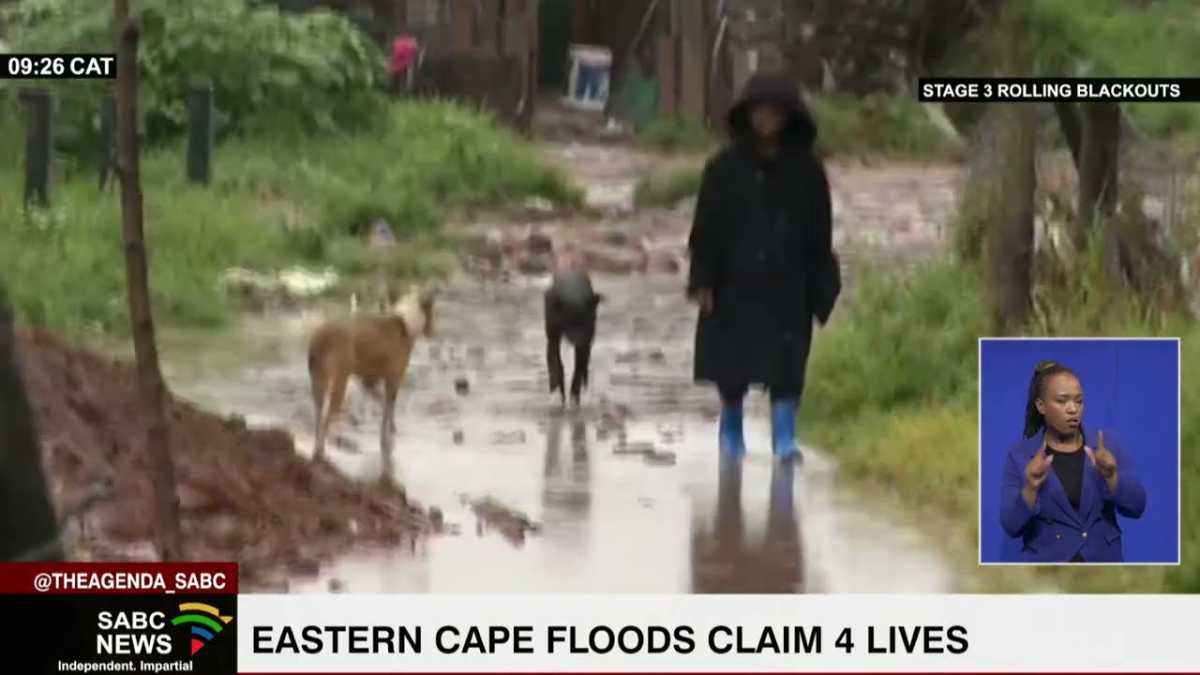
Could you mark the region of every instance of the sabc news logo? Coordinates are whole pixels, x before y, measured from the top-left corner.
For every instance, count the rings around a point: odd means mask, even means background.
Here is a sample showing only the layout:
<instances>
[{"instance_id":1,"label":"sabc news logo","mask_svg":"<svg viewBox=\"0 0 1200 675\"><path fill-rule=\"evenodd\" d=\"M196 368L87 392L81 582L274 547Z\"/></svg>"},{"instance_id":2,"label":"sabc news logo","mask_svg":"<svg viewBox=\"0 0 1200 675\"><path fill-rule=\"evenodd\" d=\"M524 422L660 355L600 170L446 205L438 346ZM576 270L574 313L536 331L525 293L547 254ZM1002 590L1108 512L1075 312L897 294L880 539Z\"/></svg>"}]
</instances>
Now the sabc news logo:
<instances>
[{"instance_id":1,"label":"sabc news logo","mask_svg":"<svg viewBox=\"0 0 1200 675\"><path fill-rule=\"evenodd\" d=\"M179 604L179 613L168 621L166 613L161 611L129 611L115 612L103 611L98 614L96 646L98 655L142 656L171 655L175 649L175 639L185 627L190 640L190 655L194 656L201 649L220 634L232 620L232 616L222 615L217 608L205 603L187 602Z\"/></svg>"}]
</instances>

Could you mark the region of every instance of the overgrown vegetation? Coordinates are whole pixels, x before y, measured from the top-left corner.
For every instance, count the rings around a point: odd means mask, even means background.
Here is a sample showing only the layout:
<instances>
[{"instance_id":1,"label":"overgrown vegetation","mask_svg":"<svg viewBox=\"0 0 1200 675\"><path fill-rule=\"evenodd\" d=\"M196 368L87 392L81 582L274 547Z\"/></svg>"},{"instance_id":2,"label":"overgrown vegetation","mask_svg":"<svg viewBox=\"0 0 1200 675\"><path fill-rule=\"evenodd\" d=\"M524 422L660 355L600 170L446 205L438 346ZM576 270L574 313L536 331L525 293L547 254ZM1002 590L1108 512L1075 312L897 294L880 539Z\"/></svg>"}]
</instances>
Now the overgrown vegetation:
<instances>
[{"instance_id":1,"label":"overgrown vegetation","mask_svg":"<svg viewBox=\"0 0 1200 675\"><path fill-rule=\"evenodd\" d=\"M972 76L991 76L1004 51L1012 45L1014 35L1020 35L1033 51L1033 76L1188 77L1194 75L1195 64L1200 58L1200 6L1190 0L1157 0L1153 2L1132 2L1128 0L1024 0L1006 3L997 20L984 25L970 34L942 61L945 75ZM1135 103L1126 106L1137 126L1149 135L1200 137L1200 104L1182 103L1173 104ZM979 106L958 106L953 110L959 123L968 124L979 118Z\"/></svg>"},{"instance_id":2,"label":"overgrown vegetation","mask_svg":"<svg viewBox=\"0 0 1200 675\"><path fill-rule=\"evenodd\" d=\"M833 449L846 474L890 487L918 508L949 518L956 530L943 536L965 567L974 567L978 526L977 339L990 334L979 270L972 266L947 259L910 272L866 272L841 314L815 341L802 417L812 442ZM1195 447L1200 441L1200 375L1200 326L1181 316L1155 315L1133 297L1110 293L1094 272L1077 280L1071 303L1056 307L1057 324L1029 327L1028 335L1097 335L1182 336L1183 448ZM1067 590L1098 592L1197 591L1200 577L1194 569L1141 567L1128 569L1039 570L1034 578L1026 571L990 568L973 571L988 590L1027 591L1031 581L1049 582ZM1183 559L1200 554L1200 501L1186 491L1183 496ZM1183 452L1183 484L1200 480L1200 457ZM1105 316L1102 333L1094 322L1098 316Z\"/></svg>"},{"instance_id":3,"label":"overgrown vegetation","mask_svg":"<svg viewBox=\"0 0 1200 675\"><path fill-rule=\"evenodd\" d=\"M702 175L702 167L677 169L661 175L649 175L640 179L635 188L634 203L639 208L650 208L655 207L672 208L685 199L698 193Z\"/></svg>"},{"instance_id":4,"label":"overgrown vegetation","mask_svg":"<svg viewBox=\"0 0 1200 675\"><path fill-rule=\"evenodd\" d=\"M319 267L331 264L350 274L414 275L441 272L451 262L443 255L430 255L442 247L436 229L450 209L469 204L498 202L535 195L560 203L578 204L582 197L559 172L541 165L530 147L486 116L446 103L400 103L392 106L379 130L357 134L332 134L304 139L283 133L227 142L216 150L213 185L201 188L185 183L183 161L177 150L161 149L148 154L143 164L147 237L151 252L151 281L157 315L169 323L211 325L227 318L231 303L216 286L220 270L233 266L270 269L297 262ZM73 333L125 331L127 326L121 251L117 193L98 191L94 172L81 173L53 186L50 210L25 213L21 201L23 178L19 157L9 156L0 162L0 274L9 287L15 309L24 322ZM385 251L368 250L361 235L374 220L387 220L401 244Z\"/></svg>"},{"instance_id":5,"label":"overgrown vegetation","mask_svg":"<svg viewBox=\"0 0 1200 675\"><path fill-rule=\"evenodd\" d=\"M655 117L640 128L635 135L635 142L645 147L671 152L701 153L713 150L720 142L720 136L707 126L680 116L674 117Z\"/></svg>"},{"instance_id":6,"label":"overgrown vegetation","mask_svg":"<svg viewBox=\"0 0 1200 675\"><path fill-rule=\"evenodd\" d=\"M289 13L269 4L251 4L243 0L140 0L134 4L141 27L139 55L142 122L148 143L157 144L180 135L186 127L186 95L191 85L209 81L213 87L218 137L241 133L252 135L266 130L293 129L310 133L362 129L382 120L383 100L376 92L386 73L383 51L343 15L328 11ZM22 0L0 11L0 19L7 23L13 52L111 52L113 47L112 3L65 0ZM32 83L52 90L58 100L60 113L57 131L60 149L92 157L99 141L99 110L108 85L102 81L47 81Z\"/></svg>"},{"instance_id":7,"label":"overgrown vegetation","mask_svg":"<svg viewBox=\"0 0 1200 675\"><path fill-rule=\"evenodd\" d=\"M957 149L952 139L938 129L920 103L913 97L877 93L861 97L847 94L825 94L810 97L809 101L819 130L817 145L821 154L838 156L887 155L905 158L932 159L946 159L956 155Z\"/></svg>"}]
</instances>

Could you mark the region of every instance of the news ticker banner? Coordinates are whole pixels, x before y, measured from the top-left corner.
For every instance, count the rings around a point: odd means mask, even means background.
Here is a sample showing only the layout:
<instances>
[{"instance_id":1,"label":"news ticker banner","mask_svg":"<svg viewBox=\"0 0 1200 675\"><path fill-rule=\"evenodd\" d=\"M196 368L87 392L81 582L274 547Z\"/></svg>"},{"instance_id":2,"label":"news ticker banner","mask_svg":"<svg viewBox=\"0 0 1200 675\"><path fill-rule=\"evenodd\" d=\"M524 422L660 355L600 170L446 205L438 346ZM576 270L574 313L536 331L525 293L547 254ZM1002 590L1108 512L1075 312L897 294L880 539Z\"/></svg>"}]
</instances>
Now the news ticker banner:
<instances>
[{"instance_id":1,"label":"news ticker banner","mask_svg":"<svg viewBox=\"0 0 1200 675\"><path fill-rule=\"evenodd\" d=\"M21 673L192 672L219 675L273 673L728 672L1200 672L1194 620L1200 608L1200 595L813 595L729 596L709 595L238 595L236 566L229 564L73 564L0 564L0 600L9 619L2 643L19 647L26 662Z\"/></svg>"},{"instance_id":2,"label":"news ticker banner","mask_svg":"<svg viewBox=\"0 0 1200 675\"><path fill-rule=\"evenodd\" d=\"M1095 103L1121 103L1144 102L1175 103L1200 102L1200 78L1165 78L1153 77L1131 78L919 78L918 83L918 98L920 102L1020 103L1049 103L1064 102Z\"/></svg>"}]
</instances>

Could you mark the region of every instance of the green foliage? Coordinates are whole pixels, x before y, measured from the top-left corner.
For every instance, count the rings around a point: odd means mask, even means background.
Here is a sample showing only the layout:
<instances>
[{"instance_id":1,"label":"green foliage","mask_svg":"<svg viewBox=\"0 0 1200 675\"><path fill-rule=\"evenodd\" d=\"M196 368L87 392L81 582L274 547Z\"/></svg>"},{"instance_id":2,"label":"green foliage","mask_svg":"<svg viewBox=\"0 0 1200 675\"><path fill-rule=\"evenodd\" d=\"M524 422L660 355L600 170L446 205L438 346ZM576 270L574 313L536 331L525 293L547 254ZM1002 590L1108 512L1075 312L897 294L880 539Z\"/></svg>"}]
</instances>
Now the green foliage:
<instances>
[{"instance_id":1,"label":"green foliage","mask_svg":"<svg viewBox=\"0 0 1200 675\"><path fill-rule=\"evenodd\" d=\"M702 153L711 150L719 141L718 137L706 126L683 117L655 117L637 130L634 140L641 146L672 152L681 152Z\"/></svg>"},{"instance_id":2,"label":"green foliage","mask_svg":"<svg viewBox=\"0 0 1200 675\"><path fill-rule=\"evenodd\" d=\"M936 127L917 101L911 97L873 94L862 97L848 94L826 94L810 97L810 104L819 129L817 143L819 152L825 155L889 155L914 158L943 158L955 154L952 144Z\"/></svg>"},{"instance_id":3,"label":"green foliage","mask_svg":"<svg viewBox=\"0 0 1200 675\"><path fill-rule=\"evenodd\" d=\"M671 208L684 199L697 194L699 190L702 176L702 168L684 168L661 175L649 175L640 179L635 188L634 201L638 208L656 207Z\"/></svg>"},{"instance_id":4,"label":"green foliage","mask_svg":"<svg viewBox=\"0 0 1200 675\"><path fill-rule=\"evenodd\" d=\"M911 274L863 269L853 293L827 330L819 332L814 344L805 410L806 419L843 419L871 410L888 410L907 405L949 401L971 387L976 377L977 338L986 332L987 321L978 274L973 267L946 260Z\"/></svg>"},{"instance_id":5,"label":"green foliage","mask_svg":"<svg viewBox=\"0 0 1200 675\"><path fill-rule=\"evenodd\" d=\"M186 94L192 84L212 82L219 135L289 128L308 132L363 129L377 119L383 105L375 90L386 72L382 51L343 16L326 10L294 15L269 5L250 5L244 0L143 0L133 3L140 23L139 62L141 81L139 101L146 138L153 143L176 137L186 128ZM1 19L9 23L13 51L62 52L115 52L112 2L61 0L21 0L3 11ZM59 100L61 146L78 154L94 153L98 137L100 100L110 90L107 82L39 82L53 91Z\"/></svg>"},{"instance_id":6,"label":"green foliage","mask_svg":"<svg viewBox=\"0 0 1200 675\"><path fill-rule=\"evenodd\" d=\"M530 146L499 126L491 116L445 102L403 102L392 105L383 125L369 133L306 140L275 134L221 149L214 187L219 192L252 192L268 197L284 194L304 204L323 230L331 235L360 235L375 219L386 219L399 235L427 232L440 223L446 206L501 203L535 195L563 204L580 205L583 196L559 171L543 166Z\"/></svg>"},{"instance_id":7,"label":"green foliage","mask_svg":"<svg viewBox=\"0 0 1200 675\"><path fill-rule=\"evenodd\" d=\"M1161 0L1137 4L1122 0L1012 0L998 14L971 33L942 61L941 74L963 76L1019 75L1018 68L1037 76L1189 77L1194 75L1195 65L1200 59L1200 6L1190 0ZM1143 130L1155 135L1200 134L1200 104L1139 103L1126 106ZM959 108L967 119L978 118L978 113L967 108Z\"/></svg>"},{"instance_id":8,"label":"green foliage","mask_svg":"<svg viewBox=\"0 0 1200 675\"><path fill-rule=\"evenodd\" d=\"M275 134L248 141L234 140L222 146L216 155L213 186L199 188L185 183L183 161L177 148L151 151L142 163L146 230L150 253L152 298L157 316L167 325L211 325L225 320L233 307L216 285L220 271L234 265L269 270L296 263L319 267L334 265L349 275L386 273L401 276L435 274L447 270L446 243L435 234L448 209L461 205L502 202L534 195L577 205L582 195L557 172L540 164L532 149L486 116L443 103L395 103L379 131L349 135L329 135L300 142L291 134ZM120 333L127 330L119 203L116 191L100 193L91 173L53 187L51 210L25 213L20 200L23 182L19 156L0 156L0 277L6 283L21 321L70 333ZM384 252L367 250L359 235L376 217L388 220L401 244Z\"/></svg>"},{"instance_id":9,"label":"green foliage","mask_svg":"<svg viewBox=\"0 0 1200 675\"><path fill-rule=\"evenodd\" d=\"M1040 569L1035 572L975 567L978 520L977 339L988 335L979 270L967 264L943 260L907 273L864 270L847 305L815 339L803 413L809 440L832 451L847 475L896 490L907 502L947 519L946 554L959 564L977 590L1022 592L1039 583L1076 592L1195 592L1200 590L1200 574L1195 566L1175 568ZM1137 301L1091 290L1090 272L1081 272L1082 280L1055 307L1055 324L1029 327L1030 336L1098 335L1182 337L1183 485L1200 480L1200 455L1189 452L1200 440L1200 325L1185 316L1163 316L1139 311ZM1200 555L1200 496L1185 491L1182 496L1183 559Z\"/></svg>"}]
</instances>

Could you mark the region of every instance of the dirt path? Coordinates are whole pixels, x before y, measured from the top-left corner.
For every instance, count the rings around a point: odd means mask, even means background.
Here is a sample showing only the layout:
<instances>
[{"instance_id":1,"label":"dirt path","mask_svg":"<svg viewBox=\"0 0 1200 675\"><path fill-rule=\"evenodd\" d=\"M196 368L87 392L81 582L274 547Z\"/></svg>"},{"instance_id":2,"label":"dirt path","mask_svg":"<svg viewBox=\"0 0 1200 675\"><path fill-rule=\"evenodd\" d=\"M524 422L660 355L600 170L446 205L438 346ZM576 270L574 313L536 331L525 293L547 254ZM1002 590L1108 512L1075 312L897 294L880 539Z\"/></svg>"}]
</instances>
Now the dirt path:
<instances>
[{"instance_id":1,"label":"dirt path","mask_svg":"<svg viewBox=\"0 0 1200 675\"><path fill-rule=\"evenodd\" d=\"M936 592L956 589L955 575L909 518L835 482L835 462L815 449L795 476L775 468L769 458L765 400L751 395L747 433L751 453L740 473L719 470L715 445L716 395L689 381L694 309L681 300L682 256L690 216L686 209L632 212L628 203L636 176L663 168L663 160L613 145L556 145L543 149L587 187L596 216L560 218L550 213L512 223L486 219L457 227L476 251L494 247L506 274L461 274L438 302L438 338L419 347L397 413L397 477L419 503L440 505L446 530L412 551L363 551L350 554L314 577L292 579L292 591L345 590L356 592L841 592L851 591ZM244 415L249 423L283 424L295 431L298 448L311 449L312 415L304 366L304 339L322 313L315 311L286 320L251 319L238 329L235 343L254 355L252 367L230 365L189 345L185 356L207 370L170 368L172 358L185 350L165 347L173 389L203 406ZM884 249L917 255L936 249L938 228L953 208L955 169L890 164L876 167L833 165L837 239L852 261L869 260ZM545 277L521 273L507 256L572 241L606 260L614 273L598 275L595 284L606 295L593 360L592 388L580 410L564 411L547 391L540 300ZM342 471L368 480L379 476L378 405L352 388L349 417L331 455ZM505 513L504 508L527 517L531 527ZM465 396L455 390L460 378L470 385ZM200 349L216 353L227 343Z\"/></svg>"}]
</instances>

